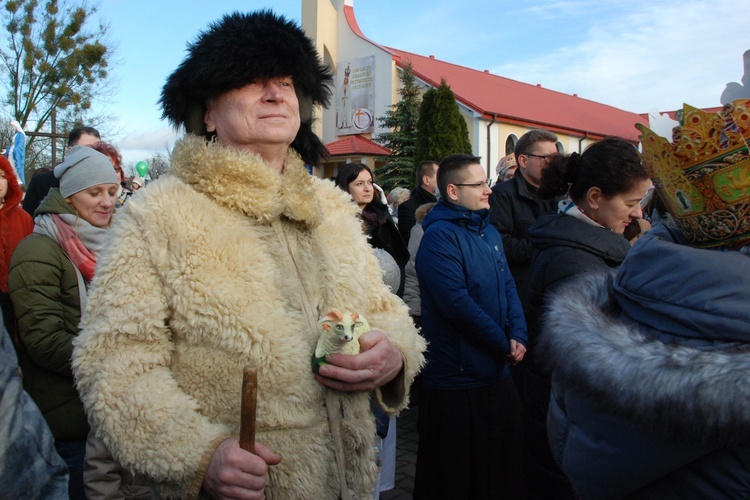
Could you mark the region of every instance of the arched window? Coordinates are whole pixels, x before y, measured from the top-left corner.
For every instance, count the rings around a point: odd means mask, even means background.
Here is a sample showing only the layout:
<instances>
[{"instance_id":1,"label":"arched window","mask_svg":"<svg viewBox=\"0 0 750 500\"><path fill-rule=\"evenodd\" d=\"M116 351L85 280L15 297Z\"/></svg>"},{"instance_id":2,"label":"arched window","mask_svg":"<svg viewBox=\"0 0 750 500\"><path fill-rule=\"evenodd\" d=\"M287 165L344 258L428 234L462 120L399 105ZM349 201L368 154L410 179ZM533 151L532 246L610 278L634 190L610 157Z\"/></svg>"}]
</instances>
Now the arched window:
<instances>
[{"instance_id":1,"label":"arched window","mask_svg":"<svg viewBox=\"0 0 750 500\"><path fill-rule=\"evenodd\" d=\"M564 154L565 153L563 144L562 143L558 141L556 144L556 148L558 153L560 154Z\"/></svg>"},{"instance_id":2,"label":"arched window","mask_svg":"<svg viewBox=\"0 0 750 500\"><path fill-rule=\"evenodd\" d=\"M505 155L507 155L513 153L518 139L514 134L510 134L512 135L509 135L506 141L505 148Z\"/></svg>"}]
</instances>

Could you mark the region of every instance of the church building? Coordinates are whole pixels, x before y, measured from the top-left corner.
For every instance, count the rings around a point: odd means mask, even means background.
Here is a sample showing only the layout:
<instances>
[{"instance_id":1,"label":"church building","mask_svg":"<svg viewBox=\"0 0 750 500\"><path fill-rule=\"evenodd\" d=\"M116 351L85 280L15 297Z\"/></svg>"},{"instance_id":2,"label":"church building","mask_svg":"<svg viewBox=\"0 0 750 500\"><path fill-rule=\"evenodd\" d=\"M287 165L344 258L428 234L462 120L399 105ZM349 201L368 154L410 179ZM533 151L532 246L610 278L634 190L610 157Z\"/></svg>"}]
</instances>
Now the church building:
<instances>
[{"instance_id":1,"label":"church building","mask_svg":"<svg viewBox=\"0 0 750 500\"><path fill-rule=\"evenodd\" d=\"M559 137L558 150L563 153L580 152L590 143L608 136L621 136L637 145L639 141L635 123L648 124L648 117L571 95L495 75L486 70L474 69L437 59L431 55L415 54L381 44L368 38L359 28L355 15L354 0L302 0L302 27L315 42L318 50L333 71L335 86L330 107L318 114L317 131L332 154L319 173L322 177L334 177L340 166L350 162L362 162L374 169L382 165L376 158L389 154L387 148L374 142L373 138L386 131L377 121L399 100L400 74L406 64L410 64L418 84L425 90L438 87L443 78L454 92L460 112L466 121L473 154L481 157L490 179L495 175L495 166L502 157L513 151L516 141L530 129L541 128L551 131Z\"/></svg>"}]
</instances>

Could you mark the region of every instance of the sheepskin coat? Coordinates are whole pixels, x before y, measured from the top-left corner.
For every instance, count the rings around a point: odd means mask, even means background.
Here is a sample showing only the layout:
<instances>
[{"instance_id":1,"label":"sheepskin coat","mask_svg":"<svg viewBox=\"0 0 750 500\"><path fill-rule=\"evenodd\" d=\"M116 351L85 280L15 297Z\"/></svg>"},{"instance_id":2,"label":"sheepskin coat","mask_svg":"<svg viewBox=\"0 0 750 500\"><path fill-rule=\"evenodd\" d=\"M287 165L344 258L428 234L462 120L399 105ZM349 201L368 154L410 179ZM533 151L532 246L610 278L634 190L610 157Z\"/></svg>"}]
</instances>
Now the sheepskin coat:
<instances>
[{"instance_id":1,"label":"sheepskin coat","mask_svg":"<svg viewBox=\"0 0 750 500\"><path fill-rule=\"evenodd\" d=\"M585 275L559 290L547 311L540 347L553 368L553 390L547 424L553 454L582 499L647 498L747 498L750 494L750 341L750 258L739 253L696 249L681 244L680 236L660 225L638 240L614 278L612 273Z\"/></svg>"},{"instance_id":2,"label":"sheepskin coat","mask_svg":"<svg viewBox=\"0 0 750 500\"><path fill-rule=\"evenodd\" d=\"M74 352L74 370L85 407L117 461L152 482L163 496L198 496L210 458L222 440L239 435L242 370L248 362L258 367L257 440L282 455L282 462L269 470L266 498L339 498L339 483L325 402L326 388L314 379L310 363L319 334L303 304L319 317L334 309L360 312L404 354L404 374L371 395L388 413L396 413L408 403L407 389L423 362L424 343L411 323L406 306L383 285L380 268L363 234L355 203L332 183L309 176L299 156L290 149L281 175L258 156L189 135L174 147L170 173L136 194L123 209L113 226L110 245L101 254L80 336ZM354 498L371 498L377 472L372 446L376 431L367 393L341 393L346 480Z\"/></svg>"}]
</instances>

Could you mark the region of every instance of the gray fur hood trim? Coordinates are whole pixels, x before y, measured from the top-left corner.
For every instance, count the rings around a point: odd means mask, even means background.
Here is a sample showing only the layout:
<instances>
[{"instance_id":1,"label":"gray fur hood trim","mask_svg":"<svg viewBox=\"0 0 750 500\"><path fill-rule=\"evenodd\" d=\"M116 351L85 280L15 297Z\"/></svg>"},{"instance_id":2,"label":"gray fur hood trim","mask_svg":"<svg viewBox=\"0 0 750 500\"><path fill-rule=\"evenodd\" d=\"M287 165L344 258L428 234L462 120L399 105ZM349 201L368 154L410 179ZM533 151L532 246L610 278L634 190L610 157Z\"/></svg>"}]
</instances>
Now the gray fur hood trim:
<instances>
[{"instance_id":1,"label":"gray fur hood trim","mask_svg":"<svg viewBox=\"0 0 750 500\"><path fill-rule=\"evenodd\" d=\"M638 326L621 314L613 295L613 273L595 273L581 276L562 288L550 302L544 316L544 327L539 346L540 355L553 371L553 383L592 399L622 416L650 428L719 445L750 445L750 343L698 348L660 342L639 331Z\"/></svg>"}]
</instances>

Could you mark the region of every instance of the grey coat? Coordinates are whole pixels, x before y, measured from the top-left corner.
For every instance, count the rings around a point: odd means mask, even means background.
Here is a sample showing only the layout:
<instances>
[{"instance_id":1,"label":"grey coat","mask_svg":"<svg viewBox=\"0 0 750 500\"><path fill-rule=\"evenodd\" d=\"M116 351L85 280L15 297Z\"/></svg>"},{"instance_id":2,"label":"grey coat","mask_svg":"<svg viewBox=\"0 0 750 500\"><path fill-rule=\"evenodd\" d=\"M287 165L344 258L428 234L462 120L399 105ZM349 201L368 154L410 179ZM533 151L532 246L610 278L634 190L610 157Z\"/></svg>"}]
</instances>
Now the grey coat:
<instances>
[{"instance_id":1,"label":"grey coat","mask_svg":"<svg viewBox=\"0 0 750 500\"><path fill-rule=\"evenodd\" d=\"M10 338L3 325L0 312L0 444L0 490L4 498L68 498L68 475L66 465L55 450L53 436L39 409L22 387L20 372L15 351Z\"/></svg>"}]
</instances>

